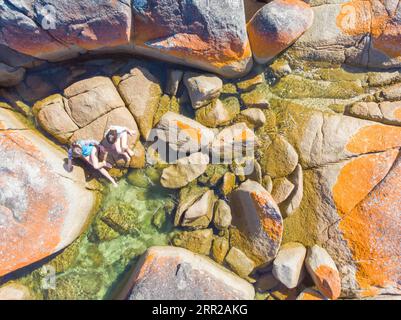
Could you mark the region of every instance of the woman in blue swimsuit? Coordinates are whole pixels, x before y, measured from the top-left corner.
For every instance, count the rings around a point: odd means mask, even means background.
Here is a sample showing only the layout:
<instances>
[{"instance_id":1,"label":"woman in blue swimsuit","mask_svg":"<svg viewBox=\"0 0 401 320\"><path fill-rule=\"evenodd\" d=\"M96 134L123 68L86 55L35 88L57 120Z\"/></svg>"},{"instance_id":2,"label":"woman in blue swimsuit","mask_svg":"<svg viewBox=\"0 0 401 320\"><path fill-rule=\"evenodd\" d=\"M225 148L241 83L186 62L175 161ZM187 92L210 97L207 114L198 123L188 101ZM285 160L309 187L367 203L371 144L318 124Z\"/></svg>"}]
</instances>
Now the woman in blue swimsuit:
<instances>
[{"instance_id":1,"label":"woman in blue swimsuit","mask_svg":"<svg viewBox=\"0 0 401 320\"><path fill-rule=\"evenodd\" d=\"M80 140L73 143L68 151L68 170L71 171L72 169L72 158L81 158L88 162L92 167L100 172L104 176L116 187L118 185L105 168L110 169L112 166L104 160L100 161L99 158L103 148L97 141L91 140Z\"/></svg>"}]
</instances>

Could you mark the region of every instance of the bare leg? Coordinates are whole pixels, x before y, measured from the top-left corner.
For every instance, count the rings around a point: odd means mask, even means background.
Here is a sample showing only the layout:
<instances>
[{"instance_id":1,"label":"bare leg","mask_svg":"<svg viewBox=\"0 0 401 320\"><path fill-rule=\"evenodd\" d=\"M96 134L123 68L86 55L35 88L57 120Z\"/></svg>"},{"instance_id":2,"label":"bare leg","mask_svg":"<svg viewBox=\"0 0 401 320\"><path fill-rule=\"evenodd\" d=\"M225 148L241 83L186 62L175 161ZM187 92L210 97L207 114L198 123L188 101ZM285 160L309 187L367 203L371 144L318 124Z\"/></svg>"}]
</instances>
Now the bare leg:
<instances>
[{"instance_id":1,"label":"bare leg","mask_svg":"<svg viewBox=\"0 0 401 320\"><path fill-rule=\"evenodd\" d=\"M134 156L134 152L128 147L128 134L129 133L125 132L121 135L120 139L121 143L121 148L127 155L128 153L129 158ZM129 159L128 160L129 162Z\"/></svg>"},{"instance_id":2,"label":"bare leg","mask_svg":"<svg viewBox=\"0 0 401 320\"><path fill-rule=\"evenodd\" d=\"M100 168L102 169L99 169L99 172L105 177L112 183L114 187L117 187L118 185L115 181L110 175L104 168Z\"/></svg>"}]
</instances>

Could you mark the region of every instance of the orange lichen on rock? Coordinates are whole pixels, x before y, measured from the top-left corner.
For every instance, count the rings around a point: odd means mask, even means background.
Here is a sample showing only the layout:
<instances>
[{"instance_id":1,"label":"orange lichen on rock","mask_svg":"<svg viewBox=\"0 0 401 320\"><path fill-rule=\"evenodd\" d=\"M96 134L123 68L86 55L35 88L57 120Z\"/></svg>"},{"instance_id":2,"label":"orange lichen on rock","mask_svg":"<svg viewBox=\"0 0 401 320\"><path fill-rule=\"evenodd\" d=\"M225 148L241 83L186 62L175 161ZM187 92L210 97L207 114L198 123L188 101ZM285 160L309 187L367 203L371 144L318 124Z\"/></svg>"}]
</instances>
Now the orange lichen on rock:
<instances>
[{"instance_id":1,"label":"orange lichen on rock","mask_svg":"<svg viewBox=\"0 0 401 320\"><path fill-rule=\"evenodd\" d=\"M320 265L315 271L315 280L319 281L318 287L321 292L327 297L334 300L340 296L341 290L341 283L340 278L338 274L338 271L331 268L325 265Z\"/></svg>"},{"instance_id":2,"label":"orange lichen on rock","mask_svg":"<svg viewBox=\"0 0 401 320\"><path fill-rule=\"evenodd\" d=\"M40 151L21 137L17 131L5 131L0 134L1 152L10 154L11 160L15 164L15 169L4 173L0 177L0 189L12 190L16 191L14 202L9 204L8 207L0 206L0 214L2 221L0 228L0 276L4 275L41 259L53 253L60 241L60 234L66 206L64 198L58 194L58 187L57 178L46 171L45 164L40 161L43 156ZM17 184L26 179L22 187ZM28 156L30 163L24 161ZM19 160L24 162L18 164Z\"/></svg>"},{"instance_id":3,"label":"orange lichen on rock","mask_svg":"<svg viewBox=\"0 0 401 320\"><path fill-rule=\"evenodd\" d=\"M386 3L378 0L358 1L352 1L342 4L340 12L336 19L336 23L339 29L343 31L346 34L353 36L368 34L372 35L372 46L373 48L382 52L391 58L395 58L401 56L401 23L400 19L396 17L396 12L392 12L387 8Z\"/></svg>"},{"instance_id":4,"label":"orange lichen on rock","mask_svg":"<svg viewBox=\"0 0 401 320\"><path fill-rule=\"evenodd\" d=\"M192 127L191 126L180 121L176 121L176 124L179 129L180 129L190 137L195 140L198 142L196 143L201 143L202 135L201 129L197 129Z\"/></svg>"},{"instance_id":5,"label":"orange lichen on rock","mask_svg":"<svg viewBox=\"0 0 401 320\"><path fill-rule=\"evenodd\" d=\"M339 227L353 255L353 259L356 267L356 279L362 291L362 295L373 295L378 294L381 288L393 287L397 290L401 290L399 280L401 276L401 235L399 231L401 227L401 161L397 148L383 153L364 156L353 160L343 167L338 177L337 182L333 189L333 197L341 218ZM377 143L370 134L365 135L363 150L378 149ZM395 137L388 135L391 147L397 137L394 133ZM377 133L378 126L372 130ZM389 127L390 132L394 132L393 128ZM381 144L387 141L381 140ZM356 147L355 140L353 146ZM374 145L369 147L369 143Z\"/></svg>"},{"instance_id":6,"label":"orange lichen on rock","mask_svg":"<svg viewBox=\"0 0 401 320\"><path fill-rule=\"evenodd\" d=\"M268 206L275 202L268 192L262 195L256 192L252 192L251 196L253 200L256 204L257 211L259 215L263 229L270 238L274 241L280 241L282 236L283 230L283 225L281 221L278 216L279 208L274 208L270 209ZM278 212L275 215L274 211Z\"/></svg>"},{"instance_id":7,"label":"orange lichen on rock","mask_svg":"<svg viewBox=\"0 0 401 320\"><path fill-rule=\"evenodd\" d=\"M370 125L362 128L351 138L346 147L346 150L356 154L362 154L366 153L384 151L393 148L401 147L401 127L394 126L380 125Z\"/></svg>"},{"instance_id":8,"label":"orange lichen on rock","mask_svg":"<svg viewBox=\"0 0 401 320\"><path fill-rule=\"evenodd\" d=\"M385 177L393 164L398 154L397 148L383 153L367 155L359 157L345 165L342 169L341 172L333 189L333 196L338 210L345 214L349 212L372 191L375 186Z\"/></svg>"},{"instance_id":9,"label":"orange lichen on rock","mask_svg":"<svg viewBox=\"0 0 401 320\"><path fill-rule=\"evenodd\" d=\"M399 108L398 108L395 110L394 115L395 119L396 119L400 121L401 121L401 107Z\"/></svg>"}]
</instances>

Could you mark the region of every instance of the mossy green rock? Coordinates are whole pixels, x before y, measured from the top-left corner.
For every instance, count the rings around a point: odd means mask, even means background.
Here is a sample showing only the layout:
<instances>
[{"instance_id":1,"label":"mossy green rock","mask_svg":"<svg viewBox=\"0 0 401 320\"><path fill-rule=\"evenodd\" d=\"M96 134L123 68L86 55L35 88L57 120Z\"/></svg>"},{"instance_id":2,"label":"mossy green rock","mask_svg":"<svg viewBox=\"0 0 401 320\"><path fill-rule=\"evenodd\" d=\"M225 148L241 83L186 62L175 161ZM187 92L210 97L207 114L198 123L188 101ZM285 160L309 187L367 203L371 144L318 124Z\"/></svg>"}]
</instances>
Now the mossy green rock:
<instances>
[{"instance_id":1,"label":"mossy green rock","mask_svg":"<svg viewBox=\"0 0 401 320\"><path fill-rule=\"evenodd\" d=\"M51 289L47 290L46 298L50 300L89 300L98 293L101 287L101 282L98 280L101 278L101 274L98 274L94 272L74 271L73 272L60 275L56 279L56 289Z\"/></svg>"},{"instance_id":2,"label":"mossy green rock","mask_svg":"<svg viewBox=\"0 0 401 320\"><path fill-rule=\"evenodd\" d=\"M164 225L166 222L166 213L164 208L160 208L154 215L152 219L152 221L153 225L157 227L158 229L162 229Z\"/></svg>"},{"instance_id":3,"label":"mossy green rock","mask_svg":"<svg viewBox=\"0 0 401 320\"><path fill-rule=\"evenodd\" d=\"M213 237L213 233L212 229L202 229L204 230L188 231L184 231L177 234L173 237L172 242L174 246L181 247L185 248L193 252L205 255L209 255L212 243Z\"/></svg>"},{"instance_id":4,"label":"mossy green rock","mask_svg":"<svg viewBox=\"0 0 401 320\"><path fill-rule=\"evenodd\" d=\"M217 127L230 124L233 119L239 114L240 110L240 104L237 98L233 97L229 97L223 100L215 100L207 106L197 109L195 115L195 120L204 125L208 127Z\"/></svg>"},{"instance_id":5,"label":"mossy green rock","mask_svg":"<svg viewBox=\"0 0 401 320\"><path fill-rule=\"evenodd\" d=\"M255 263L249 258L239 249L235 247L232 247L226 257L225 260L232 270L238 274L240 276L244 278L247 278L250 273L252 272L255 267Z\"/></svg>"},{"instance_id":6,"label":"mossy green rock","mask_svg":"<svg viewBox=\"0 0 401 320\"><path fill-rule=\"evenodd\" d=\"M220 188L221 192L224 196L228 196L234 189L236 184L236 176L232 172L228 172L224 174L223 181Z\"/></svg>"},{"instance_id":7,"label":"mossy green rock","mask_svg":"<svg viewBox=\"0 0 401 320\"><path fill-rule=\"evenodd\" d=\"M92 242L97 242L110 241L119 237L121 235L120 234L100 219L96 219L95 223L92 226L92 230L89 236L89 240Z\"/></svg>"},{"instance_id":8,"label":"mossy green rock","mask_svg":"<svg viewBox=\"0 0 401 320\"><path fill-rule=\"evenodd\" d=\"M154 115L153 122L153 126L157 125L163 115L170 111L173 112L180 113L180 105L176 97L171 97L168 95L163 95L160 100L159 103L158 107Z\"/></svg>"},{"instance_id":9,"label":"mossy green rock","mask_svg":"<svg viewBox=\"0 0 401 320\"><path fill-rule=\"evenodd\" d=\"M213 240L211 251L211 256L216 262L221 264L223 263L229 249L229 242L227 238L223 237L215 236Z\"/></svg>"},{"instance_id":10,"label":"mossy green rock","mask_svg":"<svg viewBox=\"0 0 401 320\"><path fill-rule=\"evenodd\" d=\"M249 92L241 94L241 99L245 107L250 108L266 108L270 105L269 101L272 97L272 95L268 86L266 83L265 83L258 85L255 89Z\"/></svg>"},{"instance_id":11,"label":"mossy green rock","mask_svg":"<svg viewBox=\"0 0 401 320\"><path fill-rule=\"evenodd\" d=\"M106 211L104 211L102 215L101 220L109 226L120 234L125 234L136 233L138 229L139 225L138 214L134 206L127 204L123 203L109 207Z\"/></svg>"},{"instance_id":12,"label":"mossy green rock","mask_svg":"<svg viewBox=\"0 0 401 320\"><path fill-rule=\"evenodd\" d=\"M50 265L55 268L55 272L57 273L61 273L70 268L73 267L75 263L79 253L79 249L82 241L82 237L80 237L69 246L65 249L52 260L48 263Z\"/></svg>"},{"instance_id":13,"label":"mossy green rock","mask_svg":"<svg viewBox=\"0 0 401 320\"><path fill-rule=\"evenodd\" d=\"M284 177L288 175L293 172L298 163L299 158L297 153L293 146L283 137L281 135L277 135L265 152L262 154L261 165L263 173L268 175L273 178Z\"/></svg>"},{"instance_id":14,"label":"mossy green rock","mask_svg":"<svg viewBox=\"0 0 401 320\"><path fill-rule=\"evenodd\" d=\"M237 83L237 87L240 91L245 92L249 91L255 88L256 86L265 82L265 78L264 73L260 73L258 74L252 74L244 79Z\"/></svg>"},{"instance_id":15,"label":"mossy green rock","mask_svg":"<svg viewBox=\"0 0 401 320\"><path fill-rule=\"evenodd\" d=\"M228 166L223 164L212 164L207 167L207 169L204 174L203 174L198 178L198 182L202 184L207 186L212 187L216 186L223 177L228 170Z\"/></svg>"},{"instance_id":16,"label":"mossy green rock","mask_svg":"<svg viewBox=\"0 0 401 320\"><path fill-rule=\"evenodd\" d=\"M317 98L347 99L355 97L364 93L364 90L361 85L360 81L337 81L333 82L308 79L300 76L291 74L281 79L272 89L273 93L283 98L292 99Z\"/></svg>"},{"instance_id":17,"label":"mossy green rock","mask_svg":"<svg viewBox=\"0 0 401 320\"><path fill-rule=\"evenodd\" d=\"M146 174L145 170L141 169L135 169L131 171L132 172L128 175L127 179L130 184L137 187L144 188L148 188L152 183L148 176Z\"/></svg>"}]
</instances>

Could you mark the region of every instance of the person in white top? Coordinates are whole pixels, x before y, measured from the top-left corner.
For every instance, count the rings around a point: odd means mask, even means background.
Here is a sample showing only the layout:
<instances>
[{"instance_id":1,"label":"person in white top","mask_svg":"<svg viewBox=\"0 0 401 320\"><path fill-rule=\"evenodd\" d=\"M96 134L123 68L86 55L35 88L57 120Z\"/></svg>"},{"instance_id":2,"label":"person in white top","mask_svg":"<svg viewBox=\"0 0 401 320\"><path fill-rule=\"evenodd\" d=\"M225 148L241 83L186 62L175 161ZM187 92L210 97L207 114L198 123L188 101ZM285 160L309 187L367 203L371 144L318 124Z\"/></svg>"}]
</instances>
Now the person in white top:
<instances>
[{"instance_id":1,"label":"person in white top","mask_svg":"<svg viewBox=\"0 0 401 320\"><path fill-rule=\"evenodd\" d=\"M110 126L106 132L105 137L107 141L115 150L119 154L123 156L129 163L132 157L135 155L134 151L129 148L128 143L128 135L135 137L138 133L134 130L125 127L119 126Z\"/></svg>"}]
</instances>

